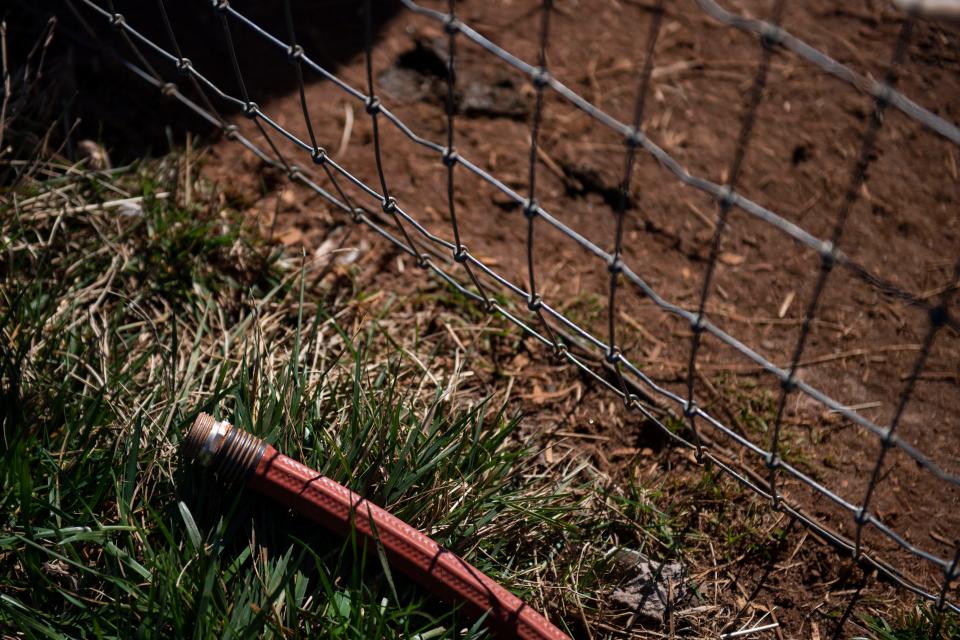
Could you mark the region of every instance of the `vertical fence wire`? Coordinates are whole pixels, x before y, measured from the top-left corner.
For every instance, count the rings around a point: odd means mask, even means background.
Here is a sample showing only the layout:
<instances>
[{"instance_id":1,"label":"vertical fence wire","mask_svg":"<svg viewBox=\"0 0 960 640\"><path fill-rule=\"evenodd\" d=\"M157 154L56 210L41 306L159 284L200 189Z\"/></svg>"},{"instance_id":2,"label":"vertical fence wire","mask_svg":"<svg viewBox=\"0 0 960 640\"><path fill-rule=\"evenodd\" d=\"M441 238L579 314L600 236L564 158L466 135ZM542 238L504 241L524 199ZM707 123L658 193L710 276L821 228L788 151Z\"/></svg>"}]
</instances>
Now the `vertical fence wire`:
<instances>
[{"instance_id":1,"label":"vertical fence wire","mask_svg":"<svg viewBox=\"0 0 960 640\"><path fill-rule=\"evenodd\" d=\"M615 372L626 406L630 405L633 398L624 375L620 360L622 352L618 344L616 328L617 302L617 294L622 266L624 219L630 196L630 192L638 145L634 135L625 140L626 151L624 159L624 170L618 192L618 199L615 210L615 233L613 254L608 264L610 276L607 308L608 340L607 361L615 368ZM640 132L652 74L657 40L661 30L663 11L663 0L658 0L652 10L652 15L647 37L646 49L633 111L632 128L634 132ZM638 207L640 200L639 195L636 202Z\"/></svg>"},{"instance_id":2,"label":"vertical fence wire","mask_svg":"<svg viewBox=\"0 0 960 640\"><path fill-rule=\"evenodd\" d=\"M774 508L778 505L779 496L776 490L777 475L780 467L779 450L784 411L788 397L795 388L795 378L820 301L836 262L838 247L850 213L866 180L866 175L883 121L883 115L889 104L888 100L876 97L868 126L863 138L840 210L835 221L829 242L820 253L820 268L814 288L803 318L800 331L792 356L787 377L782 383L778 401L768 461ZM914 19L908 16L902 25L884 80L885 86L894 88L897 78L897 71L910 39ZM860 513L856 514L857 528L854 556L859 555L862 514L866 513L865 506ZM882 464L882 452L877 464Z\"/></svg>"},{"instance_id":3,"label":"vertical fence wire","mask_svg":"<svg viewBox=\"0 0 960 640\"><path fill-rule=\"evenodd\" d=\"M407 245L413 252L417 260L418 266L426 267L426 258L412 239L407 229L398 216L396 199L390 194L383 166L379 120L382 107L381 103L375 92L375 86L373 64L373 0L364 0L364 31L365 65L368 96L366 102L366 110L371 120L376 168L382 191L382 210L391 216L396 226L402 234Z\"/></svg>"},{"instance_id":4,"label":"vertical fence wire","mask_svg":"<svg viewBox=\"0 0 960 640\"><path fill-rule=\"evenodd\" d=\"M535 222L540 213L537 198L537 173L540 131L543 115L544 92L549 75L547 57L547 49L549 41L550 16L553 4L552 0L543 0L541 8L541 19L538 42L537 68L532 78L535 94L535 103L530 133L528 180L528 195L523 208L527 222L526 251L529 287L527 305L529 310L536 314L555 349L559 349L559 342L552 328L545 318L542 310L543 302L537 286L535 263Z\"/></svg>"},{"instance_id":5,"label":"vertical fence wire","mask_svg":"<svg viewBox=\"0 0 960 640\"><path fill-rule=\"evenodd\" d=\"M456 197L455 174L458 158L455 145L456 133L456 121L455 114L457 106L456 91L456 40L459 23L456 16L455 0L448 0L448 16L444 23L444 29L447 36L446 93L445 105L447 122L446 147L443 151L441 160L446 169L447 187L446 191L448 210L454 242L453 258L456 263L461 264L483 301L484 308L489 312L492 308L492 301L468 260L467 248L462 239L456 213Z\"/></svg>"},{"instance_id":6,"label":"vertical fence wire","mask_svg":"<svg viewBox=\"0 0 960 640\"><path fill-rule=\"evenodd\" d=\"M280 165L289 173L291 168L285 157L279 149L261 121L259 106L254 102L250 98L241 68L238 55L233 40L231 29L226 10L229 5L227 0L214 0L213 5L214 10L217 14L222 28L224 39L237 84L243 101L242 111L245 116L252 121L270 148Z\"/></svg>"},{"instance_id":7,"label":"vertical fence wire","mask_svg":"<svg viewBox=\"0 0 960 640\"><path fill-rule=\"evenodd\" d=\"M702 458L702 445L697 425L695 389L698 357L703 338L706 306L712 287L728 217L733 207L735 191L757 116L757 112L763 97L776 38L786 0L777 0L772 11L772 18L768 32L761 38L761 54L742 121L733 156L727 172L726 183L718 199L719 214L703 279L696 316L691 323L692 341L687 370L687 397L684 412L696 443L696 456ZM772 494L776 497L776 487L771 487Z\"/></svg>"}]
</instances>

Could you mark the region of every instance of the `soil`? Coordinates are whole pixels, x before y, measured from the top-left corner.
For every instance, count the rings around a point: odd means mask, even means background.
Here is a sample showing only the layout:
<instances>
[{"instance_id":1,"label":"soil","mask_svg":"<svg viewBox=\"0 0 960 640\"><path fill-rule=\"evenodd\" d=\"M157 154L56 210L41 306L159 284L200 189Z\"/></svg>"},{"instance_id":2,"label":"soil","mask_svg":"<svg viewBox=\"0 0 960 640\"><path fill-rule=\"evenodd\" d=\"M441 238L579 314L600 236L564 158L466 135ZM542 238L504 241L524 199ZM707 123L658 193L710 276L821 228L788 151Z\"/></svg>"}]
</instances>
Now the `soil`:
<instances>
[{"instance_id":1,"label":"soil","mask_svg":"<svg viewBox=\"0 0 960 640\"><path fill-rule=\"evenodd\" d=\"M889 108L839 246L852 260L878 277L930 302L949 299L958 318L956 265L960 255L960 149L894 109ZM829 237L844 198L873 106L872 99L793 55L776 53L737 190L821 238ZM760 52L757 39L709 19L692 0L669 1L655 53L655 74L643 116L643 130L691 173L720 183L726 179ZM531 438L547 447L547 456L586 456L617 481L672 473L678 488L700 473L686 452L672 448L652 426L587 377L550 359L549 350L527 339L518 352L488 353L490 385L518 372L516 396ZM930 324L928 313L841 269L831 273L803 354L799 377L882 426L890 425ZM733 209L723 242L707 313L714 323L779 366L788 366L819 269L819 257L765 222ZM633 173L624 231L623 259L663 297L687 309L696 309L719 208L641 151ZM548 90L544 98L535 197L555 218L611 252L625 150L619 137ZM547 59L551 74L604 111L625 122L631 121L653 3L624 0L557 0L551 19ZM460 37L457 41L457 151L526 196L534 86L513 68ZM446 38L438 22L392 8L377 24L373 63L380 99L418 134L444 145ZM854 505L861 504L881 448L878 438L796 392L787 399L782 437L783 458ZM348 219L312 192L278 179L251 155L225 139L209 151L204 171L250 202L250 213L282 241L315 249L341 232ZM888 454L869 510L912 545L943 558L952 558L960 539L960 488L935 477L898 448ZM789 2L782 22L787 30L865 75L882 78L903 18L885 2ZM949 474L960 475L960 334L948 326L939 331L898 426L898 434ZM697 402L748 439L768 449L780 388L775 379L717 340L706 336L699 356ZM534 263L539 291L544 300L605 340L609 281L607 266L539 219L535 224ZM527 288L526 221L520 207L460 167L456 173L456 212L464 242L488 267ZM833 552L797 528L793 527L785 559L765 587L778 608L785 637L819 637L813 612L852 588ZM685 396L691 329L626 284L617 302L618 336L623 352L659 384ZM391 194L405 210L433 233L452 240L446 195L446 171L438 156L381 120L382 167ZM960 30L920 21L916 26L898 76L904 94L950 122L960 122ZM307 74L306 97L316 137L338 163L379 190L370 119L361 103L315 75ZM529 0L457 2L459 18L519 58L536 63L540 4ZM282 54L251 41L240 50L239 64L266 85L247 84L251 95L274 120L307 139L293 72ZM332 22L352 53L328 60L323 40L304 27L300 43L351 85L364 89L363 21L337 4ZM365 234L368 262L381 271L378 286L404 296L427 286L410 259L372 234ZM938 592L944 574L871 527L865 528L864 546L930 592ZM855 533L854 517L805 485L781 475L780 490L804 510L848 537ZM766 474L762 461L705 423L698 427L745 465ZM724 0L727 9L766 19L771 2ZM279 149L305 166L310 159L273 135ZM259 144L263 140L250 121L236 117L239 128ZM351 189L350 195L374 212L378 203Z\"/></svg>"}]
</instances>

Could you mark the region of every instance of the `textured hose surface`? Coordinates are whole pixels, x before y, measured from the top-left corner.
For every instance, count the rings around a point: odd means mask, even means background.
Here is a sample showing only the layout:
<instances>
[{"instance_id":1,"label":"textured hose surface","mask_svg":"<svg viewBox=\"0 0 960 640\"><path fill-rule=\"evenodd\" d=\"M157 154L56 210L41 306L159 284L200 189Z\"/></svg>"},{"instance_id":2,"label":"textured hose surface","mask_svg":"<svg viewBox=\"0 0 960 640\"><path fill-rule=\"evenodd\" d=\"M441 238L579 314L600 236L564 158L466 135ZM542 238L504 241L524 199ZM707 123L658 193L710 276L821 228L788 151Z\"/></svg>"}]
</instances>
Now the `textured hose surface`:
<instances>
[{"instance_id":1,"label":"textured hose surface","mask_svg":"<svg viewBox=\"0 0 960 640\"><path fill-rule=\"evenodd\" d=\"M269 444L249 480L248 486L287 505L297 511L339 533L348 534L352 529L365 538L378 541L383 547L393 566L437 595L448 601L464 603L470 614L479 615L488 611L491 624L503 637L516 637L528 640L569 640L568 636L554 626L541 615L483 573L414 528L332 480L281 454Z\"/></svg>"}]
</instances>

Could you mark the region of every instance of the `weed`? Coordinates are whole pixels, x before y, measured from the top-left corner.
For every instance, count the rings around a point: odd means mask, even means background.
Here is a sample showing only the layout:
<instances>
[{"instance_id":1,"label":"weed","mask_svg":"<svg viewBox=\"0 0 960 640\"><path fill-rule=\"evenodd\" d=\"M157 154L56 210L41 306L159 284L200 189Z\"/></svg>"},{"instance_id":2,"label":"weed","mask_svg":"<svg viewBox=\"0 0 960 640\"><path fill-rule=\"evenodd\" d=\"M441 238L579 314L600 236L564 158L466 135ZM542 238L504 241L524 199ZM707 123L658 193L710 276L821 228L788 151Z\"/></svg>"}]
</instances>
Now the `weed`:
<instances>
[{"instance_id":1,"label":"weed","mask_svg":"<svg viewBox=\"0 0 960 640\"><path fill-rule=\"evenodd\" d=\"M138 635L144 637L268 637L293 635L341 638L425 637L484 636L482 628L462 621L456 607L440 606L352 538L344 542L254 495L214 485L210 476L179 462L178 442L198 411L216 412L416 525L555 617L561 626L597 611L605 576L601 555L624 524L592 497L594 483L577 467L556 475L535 474L536 454L518 443L516 419L480 398L450 401L447 380L401 336L391 336L389 321L376 311L365 321L350 278L312 285L325 265L285 254L258 238L212 196L189 208L175 201L162 181L144 180L147 167L110 177L62 173L56 187L29 181L30 197L3 197L0 303L0 399L3 403L3 447L0 460L0 628L33 637ZM140 198L128 211L99 205L110 198Z\"/></svg>"},{"instance_id":2,"label":"weed","mask_svg":"<svg viewBox=\"0 0 960 640\"><path fill-rule=\"evenodd\" d=\"M940 613L932 606L928 604L919 604L913 608L895 617L892 622L878 616L862 615L864 624L881 640L936 640L960 637L960 619L957 615L948 612Z\"/></svg>"}]
</instances>

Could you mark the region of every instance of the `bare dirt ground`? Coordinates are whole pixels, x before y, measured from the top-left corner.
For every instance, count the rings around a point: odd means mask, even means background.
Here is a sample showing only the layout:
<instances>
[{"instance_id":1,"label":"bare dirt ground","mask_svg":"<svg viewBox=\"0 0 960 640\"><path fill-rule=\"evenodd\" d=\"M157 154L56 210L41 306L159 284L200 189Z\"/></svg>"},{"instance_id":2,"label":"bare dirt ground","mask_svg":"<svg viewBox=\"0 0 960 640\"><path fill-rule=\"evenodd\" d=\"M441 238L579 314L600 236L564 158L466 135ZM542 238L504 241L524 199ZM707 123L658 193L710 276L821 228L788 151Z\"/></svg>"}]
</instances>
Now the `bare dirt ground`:
<instances>
[{"instance_id":1,"label":"bare dirt ground","mask_svg":"<svg viewBox=\"0 0 960 640\"><path fill-rule=\"evenodd\" d=\"M956 295L954 265L960 256L960 154L954 145L890 108L841 242L842 250L872 273L927 300ZM872 109L871 99L796 57L776 54L738 190L820 237L830 237ZM510 378L532 440L545 447L545 466L584 455L617 482L664 483L679 496L689 495L703 471L595 383L550 359L548 350L533 343L488 340L475 348L481 390ZM760 52L756 39L707 18L692 0L667 3L643 129L692 174L724 181ZM800 377L881 425L889 424L929 324L927 314L837 268L830 277L804 354ZM788 365L818 269L818 257L769 225L734 210L724 242L708 313L716 324L780 366ZM626 220L624 259L664 297L690 310L696 307L717 214L716 204L641 153L634 174ZM617 184L622 179L624 148L617 136L548 91L543 110L537 197L546 210L608 251L613 249ZM557 1L547 51L548 66L557 78L619 120L630 121L651 12L646 3L611 0ZM525 193L534 89L508 65L459 38L456 148L520 193ZM407 12L390 13L378 27L373 60L381 100L420 135L442 143L446 134L443 32L437 23ZM254 157L225 140L213 149L204 169L224 186L250 199L250 213L282 241L314 250L343 233L345 218L313 193L272 178ZM861 503L881 445L876 437L795 393L786 404L783 457L851 503ZM858 583L832 551L795 526L763 589L779 614L785 637L818 637L817 616L837 617ZM950 558L960 540L960 492L894 449L888 457L870 510L914 546ZM866 75L882 77L903 18L884 2L789 2L783 23L787 30ZM899 427L899 434L948 473L960 474L960 336L948 328L940 331ZM773 378L715 339L707 338L701 351L698 388L703 406L752 441L768 447L779 386ZM547 225L537 223L534 262L543 299L605 338L608 275L606 266ZM520 285L527 281L526 222L520 208L462 169L457 172L457 211L465 244L491 267ZM689 325L665 313L628 286L619 307L622 350L659 383L682 394L691 338ZM450 239L445 170L438 156L382 123L383 167L391 195L430 231ZM950 122L960 121L960 38L957 31L919 22L908 49L898 82L904 93ZM308 75L306 95L317 137L335 159L368 184L378 185L370 121L361 104L331 84ZM528 0L457 3L460 18L504 48L533 64L540 21L539 4ZM381 273L373 285L403 296L443 296L414 271L411 259L359 229L350 242L363 248L361 263ZM864 537L867 547L932 592L938 590L943 575L870 527ZM306 20L298 27L305 50L361 91L365 85L363 51L333 59ZM780 486L793 501L846 536L854 534L854 517L794 480ZM256 101L277 122L306 138L298 94L267 82L271 89ZM724 598L745 599L765 567L757 558L730 558L725 571L736 574ZM241 68L294 75L278 53L249 44L240 51ZM335 7L341 38L362 43L362 23L352 7ZM766 19L770 2L726 0L727 9ZM876 584L858 607L909 597ZM765 505L745 496L730 498L742 512L761 513ZM762 514L758 527L785 527L781 516ZM762 462L731 447L744 463L762 470ZM251 139L260 140L251 123L238 117L238 124ZM278 145L304 165L310 158Z\"/></svg>"}]
</instances>

